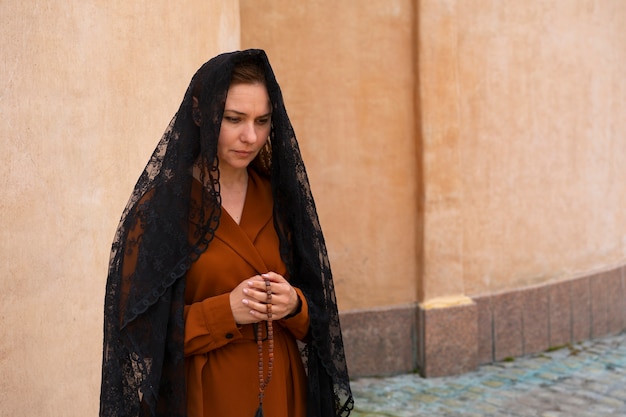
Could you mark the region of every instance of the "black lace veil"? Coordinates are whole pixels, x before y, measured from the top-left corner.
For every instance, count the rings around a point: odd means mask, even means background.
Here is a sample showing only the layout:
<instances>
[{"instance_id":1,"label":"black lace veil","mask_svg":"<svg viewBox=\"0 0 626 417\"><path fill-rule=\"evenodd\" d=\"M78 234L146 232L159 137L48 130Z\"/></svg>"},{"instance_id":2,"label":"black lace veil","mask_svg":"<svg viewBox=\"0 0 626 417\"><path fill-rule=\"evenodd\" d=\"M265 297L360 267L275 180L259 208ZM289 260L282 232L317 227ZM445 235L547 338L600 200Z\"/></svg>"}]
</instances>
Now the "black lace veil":
<instances>
[{"instance_id":1,"label":"black lace veil","mask_svg":"<svg viewBox=\"0 0 626 417\"><path fill-rule=\"evenodd\" d=\"M272 105L271 156L270 176L274 198L274 218L280 241L280 252L289 272L292 285L301 289L307 299L310 318L310 337L301 350L308 379L307 415L317 417L348 416L353 404L345 358L332 277L325 245L308 180L295 135L285 109L281 93L266 55L262 50L248 50L219 55L203 65L193 77L179 109L167 128L139 179L121 218L112 247L105 297L103 360L100 417L139 416L186 416L184 355L184 306L185 274L189 267L210 244L220 220L219 165L217 159L217 140L233 68L239 62L256 61L265 69L266 83ZM191 200L192 166L197 161L210 168L204 182L215 184L213 193L204 189L200 203ZM200 114L192 112L192 96L198 97ZM190 223L190 216L201 221Z\"/></svg>"}]
</instances>

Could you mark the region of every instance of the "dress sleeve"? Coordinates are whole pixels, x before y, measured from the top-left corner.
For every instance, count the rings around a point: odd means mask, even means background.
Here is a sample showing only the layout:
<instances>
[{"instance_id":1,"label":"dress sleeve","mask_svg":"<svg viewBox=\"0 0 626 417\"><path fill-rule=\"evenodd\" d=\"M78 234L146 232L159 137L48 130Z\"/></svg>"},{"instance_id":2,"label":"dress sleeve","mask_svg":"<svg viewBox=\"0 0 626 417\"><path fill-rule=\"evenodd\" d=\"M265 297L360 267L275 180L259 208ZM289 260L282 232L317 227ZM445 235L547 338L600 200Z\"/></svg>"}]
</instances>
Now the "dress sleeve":
<instances>
[{"instance_id":1,"label":"dress sleeve","mask_svg":"<svg viewBox=\"0 0 626 417\"><path fill-rule=\"evenodd\" d=\"M184 314L185 316L185 337L184 346L185 356L188 356L205 353L221 347L235 340L241 339L242 335L234 319L230 305L229 293L208 298L202 301L185 306Z\"/></svg>"},{"instance_id":2,"label":"dress sleeve","mask_svg":"<svg viewBox=\"0 0 626 417\"><path fill-rule=\"evenodd\" d=\"M300 340L304 340L308 334L310 321L309 318L308 305L304 295L300 289L294 287L301 302L301 308L296 314L288 318L283 319L280 321L283 326L291 332L296 339Z\"/></svg>"}]
</instances>

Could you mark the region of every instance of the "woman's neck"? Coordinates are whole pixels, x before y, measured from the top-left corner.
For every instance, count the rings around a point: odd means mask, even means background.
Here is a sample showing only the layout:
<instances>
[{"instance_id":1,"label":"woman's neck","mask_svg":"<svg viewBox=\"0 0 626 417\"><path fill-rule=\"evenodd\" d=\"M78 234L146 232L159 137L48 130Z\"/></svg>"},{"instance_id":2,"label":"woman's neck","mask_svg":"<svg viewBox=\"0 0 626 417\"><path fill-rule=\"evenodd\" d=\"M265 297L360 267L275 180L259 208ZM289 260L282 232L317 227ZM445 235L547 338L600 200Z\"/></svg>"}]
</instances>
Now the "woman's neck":
<instances>
[{"instance_id":1,"label":"woman's neck","mask_svg":"<svg viewBox=\"0 0 626 417\"><path fill-rule=\"evenodd\" d=\"M220 169L220 187L221 205L236 223L240 225L246 198L248 183L248 174L247 169L233 171L227 170L223 173Z\"/></svg>"},{"instance_id":2,"label":"woman's neck","mask_svg":"<svg viewBox=\"0 0 626 417\"><path fill-rule=\"evenodd\" d=\"M247 188L248 180L248 173L247 168L234 170L224 169L220 168L220 189L233 191L244 190Z\"/></svg>"},{"instance_id":3,"label":"woman's neck","mask_svg":"<svg viewBox=\"0 0 626 417\"><path fill-rule=\"evenodd\" d=\"M233 190L233 191L245 189L247 188L248 178L248 173L247 168L234 170L225 169L221 167L220 170L220 177L219 181L220 185L220 189ZM193 166L193 176L200 181L202 177L201 172L202 169L198 163ZM209 179L208 171L204 171L204 178ZM209 187L209 182L205 182L205 186Z\"/></svg>"}]
</instances>

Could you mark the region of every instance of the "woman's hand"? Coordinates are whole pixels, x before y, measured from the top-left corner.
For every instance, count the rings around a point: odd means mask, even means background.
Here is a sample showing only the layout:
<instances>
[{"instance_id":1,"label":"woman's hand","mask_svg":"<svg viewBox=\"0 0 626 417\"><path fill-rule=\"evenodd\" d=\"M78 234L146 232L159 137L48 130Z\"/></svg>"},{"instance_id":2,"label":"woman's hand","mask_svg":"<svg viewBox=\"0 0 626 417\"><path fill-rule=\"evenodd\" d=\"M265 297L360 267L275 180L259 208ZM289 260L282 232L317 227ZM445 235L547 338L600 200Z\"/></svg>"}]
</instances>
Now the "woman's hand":
<instances>
[{"instance_id":1,"label":"woman's hand","mask_svg":"<svg viewBox=\"0 0 626 417\"><path fill-rule=\"evenodd\" d=\"M267 320L267 293L265 280L269 280L272 294L271 301L272 320L279 320L296 311L300 302L297 294L295 290L283 276L273 272L254 276L244 281L235 288L230 294L230 301L231 307L235 321L239 324L246 324L255 323L263 320Z\"/></svg>"}]
</instances>

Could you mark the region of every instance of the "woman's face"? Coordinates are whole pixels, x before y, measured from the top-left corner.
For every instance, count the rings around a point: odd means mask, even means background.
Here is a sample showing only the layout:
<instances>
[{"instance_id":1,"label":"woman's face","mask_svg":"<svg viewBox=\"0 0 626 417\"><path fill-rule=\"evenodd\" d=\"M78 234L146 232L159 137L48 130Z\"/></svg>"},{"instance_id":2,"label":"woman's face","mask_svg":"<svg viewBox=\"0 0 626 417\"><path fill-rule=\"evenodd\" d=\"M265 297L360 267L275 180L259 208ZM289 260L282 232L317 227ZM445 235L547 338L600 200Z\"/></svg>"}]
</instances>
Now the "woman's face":
<instances>
[{"instance_id":1,"label":"woman's face","mask_svg":"<svg viewBox=\"0 0 626 417\"><path fill-rule=\"evenodd\" d=\"M224 169L235 171L245 169L256 156L267 141L271 127L271 107L266 87L262 84L257 83L253 84L239 84L231 85L228 91L218 142L218 155L220 163L220 171L224 174Z\"/></svg>"}]
</instances>

